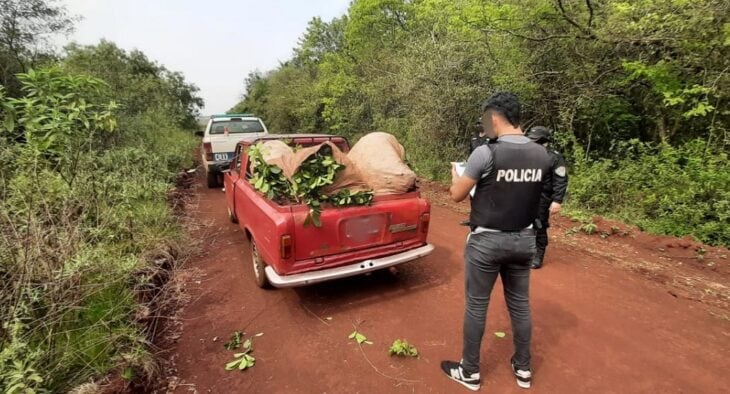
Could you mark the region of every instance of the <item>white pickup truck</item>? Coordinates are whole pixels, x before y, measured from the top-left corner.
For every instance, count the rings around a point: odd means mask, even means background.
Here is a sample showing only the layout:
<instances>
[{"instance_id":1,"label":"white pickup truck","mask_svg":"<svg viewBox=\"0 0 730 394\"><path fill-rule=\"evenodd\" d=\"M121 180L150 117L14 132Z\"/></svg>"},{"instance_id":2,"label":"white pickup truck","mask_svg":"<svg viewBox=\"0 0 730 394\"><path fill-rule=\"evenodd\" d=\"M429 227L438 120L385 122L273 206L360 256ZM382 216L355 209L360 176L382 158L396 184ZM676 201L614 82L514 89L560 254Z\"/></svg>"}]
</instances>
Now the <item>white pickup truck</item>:
<instances>
[{"instance_id":1,"label":"white pickup truck","mask_svg":"<svg viewBox=\"0 0 730 394\"><path fill-rule=\"evenodd\" d=\"M204 131L197 134L203 137L201 149L202 161L205 168L207 179L207 184L209 188L219 187L222 183L222 169L228 168L230 162L233 158L235 148L238 142L244 139L258 138L267 135L268 131L263 121L251 114L224 114L211 116Z\"/></svg>"}]
</instances>

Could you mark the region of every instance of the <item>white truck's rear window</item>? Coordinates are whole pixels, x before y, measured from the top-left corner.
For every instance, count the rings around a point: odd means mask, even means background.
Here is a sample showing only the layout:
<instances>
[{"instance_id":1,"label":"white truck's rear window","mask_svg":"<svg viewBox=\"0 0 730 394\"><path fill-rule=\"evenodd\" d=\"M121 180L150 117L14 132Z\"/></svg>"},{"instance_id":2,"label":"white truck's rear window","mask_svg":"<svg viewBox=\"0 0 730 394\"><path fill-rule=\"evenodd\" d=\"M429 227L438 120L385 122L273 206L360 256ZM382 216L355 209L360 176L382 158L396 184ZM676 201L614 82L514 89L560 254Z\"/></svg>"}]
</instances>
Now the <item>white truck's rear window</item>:
<instances>
[{"instance_id":1,"label":"white truck's rear window","mask_svg":"<svg viewBox=\"0 0 730 394\"><path fill-rule=\"evenodd\" d=\"M230 133L230 134L237 133L260 133L265 131L260 121L254 119L248 120L240 119L242 120L232 119L233 120L219 121L214 121L211 126L210 133L208 134L214 135Z\"/></svg>"}]
</instances>

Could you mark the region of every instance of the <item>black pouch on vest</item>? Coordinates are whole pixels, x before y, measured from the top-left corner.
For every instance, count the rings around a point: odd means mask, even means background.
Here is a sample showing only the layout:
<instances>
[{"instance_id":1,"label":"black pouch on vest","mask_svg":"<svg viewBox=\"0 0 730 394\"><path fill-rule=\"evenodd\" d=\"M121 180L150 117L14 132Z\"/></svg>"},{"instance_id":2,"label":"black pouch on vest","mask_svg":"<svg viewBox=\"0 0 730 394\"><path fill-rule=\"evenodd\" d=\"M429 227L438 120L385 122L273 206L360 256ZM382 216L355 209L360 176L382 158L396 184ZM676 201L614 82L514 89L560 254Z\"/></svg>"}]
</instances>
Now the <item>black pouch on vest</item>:
<instances>
[{"instance_id":1,"label":"black pouch on vest","mask_svg":"<svg viewBox=\"0 0 730 394\"><path fill-rule=\"evenodd\" d=\"M535 229L537 230L545 228L543 226L543 225L542 221L538 218L536 220L535 218L534 225L533 223Z\"/></svg>"}]
</instances>

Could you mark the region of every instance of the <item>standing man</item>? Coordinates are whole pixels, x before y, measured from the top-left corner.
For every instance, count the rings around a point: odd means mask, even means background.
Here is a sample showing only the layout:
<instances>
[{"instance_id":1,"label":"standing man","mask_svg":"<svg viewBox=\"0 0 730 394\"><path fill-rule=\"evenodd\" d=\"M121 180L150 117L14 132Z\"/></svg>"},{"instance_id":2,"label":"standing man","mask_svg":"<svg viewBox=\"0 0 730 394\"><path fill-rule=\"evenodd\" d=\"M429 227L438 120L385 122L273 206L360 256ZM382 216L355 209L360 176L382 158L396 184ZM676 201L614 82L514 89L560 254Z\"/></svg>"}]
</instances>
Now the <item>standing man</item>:
<instances>
[{"instance_id":1,"label":"standing man","mask_svg":"<svg viewBox=\"0 0 730 394\"><path fill-rule=\"evenodd\" d=\"M568 184L568 177L566 163L562 155L555 150L549 149L549 145L552 141L552 137L549 129L543 126L533 126L525 135L535 142L545 147L551 159L550 176L550 180L543 191L540 203L539 215L538 216L540 222L537 227L536 232L536 253L532 265L532 269L538 269L542 267L545 253L548 242L547 230L549 226L549 217L560 212L561 206L564 199Z\"/></svg>"},{"instance_id":2,"label":"standing man","mask_svg":"<svg viewBox=\"0 0 730 394\"><path fill-rule=\"evenodd\" d=\"M471 138L470 142L470 146L469 155L471 155L479 146L483 145L489 141L489 139L486 135L483 127L481 119L478 120L476 125L478 129L478 135Z\"/></svg>"},{"instance_id":3,"label":"standing man","mask_svg":"<svg viewBox=\"0 0 730 394\"><path fill-rule=\"evenodd\" d=\"M470 231L465 250L465 276L466 306L463 329L463 357L461 361L443 361L440 366L447 376L472 390L480 389L480 349L486 321L486 314L492 290L497 277L501 276L506 301L511 318L515 352L511 360L512 370L520 387L529 388L531 383L530 355L531 325L529 294L530 265L535 253L535 232L532 226L538 215L538 207L543 187L543 180L550 168L550 158L545 149L524 136L520 127L520 105L515 95L508 93L498 93L489 98L482 106L481 119L485 134L490 138L498 138L496 142L480 146L470 156L463 176L459 176L453 168L450 192L453 200L459 202L465 199L472 187L476 185L476 192L471 202Z\"/></svg>"}]
</instances>

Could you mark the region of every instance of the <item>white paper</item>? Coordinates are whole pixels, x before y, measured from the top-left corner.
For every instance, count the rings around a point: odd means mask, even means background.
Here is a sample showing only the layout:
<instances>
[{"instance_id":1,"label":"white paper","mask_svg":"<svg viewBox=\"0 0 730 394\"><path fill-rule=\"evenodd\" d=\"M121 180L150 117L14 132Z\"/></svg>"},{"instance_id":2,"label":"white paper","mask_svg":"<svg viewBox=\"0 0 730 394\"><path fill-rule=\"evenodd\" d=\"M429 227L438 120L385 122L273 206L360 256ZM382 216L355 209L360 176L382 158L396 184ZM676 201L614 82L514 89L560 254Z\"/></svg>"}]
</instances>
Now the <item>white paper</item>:
<instances>
[{"instance_id":1,"label":"white paper","mask_svg":"<svg viewBox=\"0 0 730 394\"><path fill-rule=\"evenodd\" d=\"M463 176L464 173L466 169L466 162L451 162L452 166L456 169L457 175L462 176ZM469 194L473 198L475 194L476 188L476 184L471 190Z\"/></svg>"}]
</instances>

